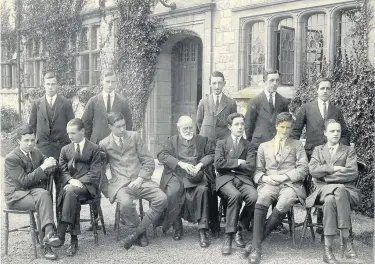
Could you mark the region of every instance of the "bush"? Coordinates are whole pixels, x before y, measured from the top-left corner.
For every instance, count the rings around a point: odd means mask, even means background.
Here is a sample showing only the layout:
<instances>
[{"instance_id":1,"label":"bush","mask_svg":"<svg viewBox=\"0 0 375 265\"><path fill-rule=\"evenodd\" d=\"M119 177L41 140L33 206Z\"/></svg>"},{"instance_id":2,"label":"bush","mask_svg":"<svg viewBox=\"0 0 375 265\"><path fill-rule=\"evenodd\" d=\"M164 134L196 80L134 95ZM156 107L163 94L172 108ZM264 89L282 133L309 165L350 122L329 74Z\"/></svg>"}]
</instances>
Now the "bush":
<instances>
[{"instance_id":1,"label":"bush","mask_svg":"<svg viewBox=\"0 0 375 265\"><path fill-rule=\"evenodd\" d=\"M12 108L3 106L2 108L1 106L1 131L4 132L10 132L15 129L20 122L20 118L18 113Z\"/></svg>"},{"instance_id":2,"label":"bush","mask_svg":"<svg viewBox=\"0 0 375 265\"><path fill-rule=\"evenodd\" d=\"M374 194L373 190L374 182L374 170L372 167L374 160L372 153L374 149L374 109L373 105L375 96L375 70L368 60L368 34L370 27L370 23L372 16L372 10L366 3L360 8L359 17L354 20L356 28L352 36L354 39L353 52L351 56L339 54L333 73L322 72L320 76L327 76L333 79L331 100L335 105L341 108L345 119L351 134L351 142L355 144L355 149L359 160L363 161L367 165L367 169L360 173L361 180L358 187L362 196L362 201L358 208L360 212L371 217L374 217ZM313 100L316 96L316 87L312 84L305 82L298 89L295 96L291 102L291 110L296 114L300 106L305 103Z\"/></svg>"}]
</instances>

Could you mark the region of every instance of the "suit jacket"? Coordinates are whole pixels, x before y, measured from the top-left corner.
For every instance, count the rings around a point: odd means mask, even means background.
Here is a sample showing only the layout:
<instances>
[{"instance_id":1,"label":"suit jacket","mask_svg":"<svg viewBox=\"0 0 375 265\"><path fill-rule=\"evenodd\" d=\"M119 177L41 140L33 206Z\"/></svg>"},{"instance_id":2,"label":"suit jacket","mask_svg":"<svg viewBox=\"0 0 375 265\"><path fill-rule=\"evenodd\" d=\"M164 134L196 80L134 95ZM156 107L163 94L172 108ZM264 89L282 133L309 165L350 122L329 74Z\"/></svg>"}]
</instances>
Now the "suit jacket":
<instances>
[{"instance_id":1,"label":"suit jacket","mask_svg":"<svg viewBox=\"0 0 375 265\"><path fill-rule=\"evenodd\" d=\"M352 200L356 206L360 200L359 191L355 186L355 182L358 177L357 157L354 148L341 144L338 147L335 154L331 157L327 144L315 147L309 165L309 169L315 185L315 189L311 195L306 199L306 206L309 207L313 206L321 188L325 185L329 184L332 189L332 192L338 187L344 186L349 193ZM332 171L334 166L341 166L345 167L349 170L344 173Z\"/></svg>"},{"instance_id":2,"label":"suit jacket","mask_svg":"<svg viewBox=\"0 0 375 265\"><path fill-rule=\"evenodd\" d=\"M288 100L276 92L275 97L275 102L274 111L272 114L267 97L264 91L263 91L252 99L249 103L245 117L245 131L247 138L247 140L253 142L257 148L261 143L271 140L276 134L275 123L277 115L282 112L289 112L288 104Z\"/></svg>"},{"instance_id":3,"label":"suit jacket","mask_svg":"<svg viewBox=\"0 0 375 265\"><path fill-rule=\"evenodd\" d=\"M85 139L85 143L80 156L79 160L75 160L75 152L74 143L70 143L62 148L59 160L59 165L62 173L61 180L61 190L67 184L70 179L76 179L86 186L92 197L96 196L98 191L101 174L102 165L101 161L100 150L99 146ZM58 204L60 204L62 200L62 193L60 193L58 197Z\"/></svg>"},{"instance_id":4,"label":"suit jacket","mask_svg":"<svg viewBox=\"0 0 375 265\"><path fill-rule=\"evenodd\" d=\"M41 163L42 165L45 157L38 149L31 150L32 165L24 154L19 147L17 147L5 157L4 170L4 186L5 200L8 205L23 198L29 194L31 189L36 188L44 188L47 181L47 175L40 167Z\"/></svg>"},{"instance_id":5,"label":"suit jacket","mask_svg":"<svg viewBox=\"0 0 375 265\"><path fill-rule=\"evenodd\" d=\"M112 178L106 183L103 184L109 186L104 188L108 190L108 197L111 203L113 203L119 189L127 185L138 177L143 177L142 187L158 187L158 185L150 179L155 169L155 164L154 160L140 136L137 132L131 131L127 131L123 141L123 148L121 149L116 143L112 134L108 136L99 143L100 148L106 153L107 161L110 167Z\"/></svg>"},{"instance_id":6,"label":"suit jacket","mask_svg":"<svg viewBox=\"0 0 375 265\"><path fill-rule=\"evenodd\" d=\"M274 138L270 141L263 143L259 146L257 157L257 164L254 179L257 184L262 184L261 179L263 175L287 175L291 179L283 183L294 189L301 203L303 203L306 196L305 188L303 185L303 181L308 173L308 161L302 142L289 138L286 141L282 151L280 160L278 164L275 157L278 147L278 143Z\"/></svg>"},{"instance_id":7,"label":"suit jacket","mask_svg":"<svg viewBox=\"0 0 375 265\"><path fill-rule=\"evenodd\" d=\"M108 126L107 117L107 112L104 101L102 92L90 99L86 105L82 118L85 128L85 134L86 138L95 143L99 143L99 142L110 134L110 130ZM119 94L115 92L115 96L111 110L113 112L120 112L124 117L126 121L126 127L128 131L132 130L132 116L130 108L128 103L126 99Z\"/></svg>"},{"instance_id":8,"label":"suit jacket","mask_svg":"<svg viewBox=\"0 0 375 265\"><path fill-rule=\"evenodd\" d=\"M237 112L237 106L236 101L223 94L221 98L217 112L215 112L215 104L212 95L200 100L197 111L197 118L196 122L199 130L199 134L203 136L207 137L211 140L219 140L224 139L230 135L230 132L227 125L227 119L228 115L232 114Z\"/></svg>"},{"instance_id":9,"label":"suit jacket","mask_svg":"<svg viewBox=\"0 0 375 265\"><path fill-rule=\"evenodd\" d=\"M239 142L236 151L234 148L233 138L230 136L223 140L219 140L216 145L215 154L215 167L217 172L216 185L217 192L222 186L236 177L245 183L254 187L253 175L255 170L256 160L256 151L255 146L243 138ZM246 164L238 165L238 159L246 160Z\"/></svg>"},{"instance_id":10,"label":"suit jacket","mask_svg":"<svg viewBox=\"0 0 375 265\"><path fill-rule=\"evenodd\" d=\"M195 187L199 185L205 184L208 182L203 178L205 168L213 163L214 157L214 143L207 138L199 135L194 136L193 140L195 144L197 151L197 164L201 162L204 166L203 167L198 175L199 179L195 181L190 179L192 178L195 179L182 169L179 169L177 164L180 160L179 152L178 147L178 140L180 137L179 135L175 135L166 139L161 151L160 151L157 156L160 163L164 164L164 168L161 179L160 184L160 189L165 190L168 183L172 176L176 176L179 180L182 176L183 183L185 188ZM177 173L176 171L182 171Z\"/></svg>"},{"instance_id":11,"label":"suit jacket","mask_svg":"<svg viewBox=\"0 0 375 265\"><path fill-rule=\"evenodd\" d=\"M314 147L320 145L325 144L327 140L324 134L324 121L319 109L317 100L304 104L297 115L296 118L291 136L293 138L299 140L303 129L306 124L306 140L305 147L306 151L312 153ZM347 128L344 118L342 114L341 109L335 106L330 102L328 106L327 113L327 119L334 119L340 123L342 132L341 138L340 142L346 145L350 145L350 133Z\"/></svg>"},{"instance_id":12,"label":"suit jacket","mask_svg":"<svg viewBox=\"0 0 375 265\"><path fill-rule=\"evenodd\" d=\"M71 101L58 94L55 103L55 111L51 122L49 121L47 111L47 104L46 97L44 96L33 102L31 110L29 122L36 134L36 141L38 149L47 157L51 156L58 160L61 148L71 142L67 134L66 127L67 123L74 117Z\"/></svg>"}]
</instances>

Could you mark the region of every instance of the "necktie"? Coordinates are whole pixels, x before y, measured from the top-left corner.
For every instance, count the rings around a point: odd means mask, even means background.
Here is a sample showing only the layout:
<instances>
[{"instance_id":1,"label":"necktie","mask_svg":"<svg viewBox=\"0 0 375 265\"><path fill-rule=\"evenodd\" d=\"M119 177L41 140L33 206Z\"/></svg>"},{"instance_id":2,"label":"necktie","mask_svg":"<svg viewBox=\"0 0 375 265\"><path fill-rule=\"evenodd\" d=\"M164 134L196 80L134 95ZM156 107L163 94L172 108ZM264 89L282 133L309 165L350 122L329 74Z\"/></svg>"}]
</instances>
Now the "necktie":
<instances>
[{"instance_id":1,"label":"necktie","mask_svg":"<svg viewBox=\"0 0 375 265\"><path fill-rule=\"evenodd\" d=\"M121 136L119 139L119 145L122 150L123 148L123 141Z\"/></svg>"},{"instance_id":2,"label":"necktie","mask_svg":"<svg viewBox=\"0 0 375 265\"><path fill-rule=\"evenodd\" d=\"M53 98L51 96L50 99L49 103L52 109L53 105Z\"/></svg>"},{"instance_id":3,"label":"necktie","mask_svg":"<svg viewBox=\"0 0 375 265\"><path fill-rule=\"evenodd\" d=\"M218 95L215 103L215 110L217 113L217 111L219 107L219 97Z\"/></svg>"},{"instance_id":4,"label":"necktie","mask_svg":"<svg viewBox=\"0 0 375 265\"><path fill-rule=\"evenodd\" d=\"M332 156L334 151L334 147L329 147L329 151L331 156Z\"/></svg>"},{"instance_id":5,"label":"necktie","mask_svg":"<svg viewBox=\"0 0 375 265\"><path fill-rule=\"evenodd\" d=\"M281 159L282 147L283 141L281 140L279 141L278 150L275 157L277 163L279 163Z\"/></svg>"},{"instance_id":6,"label":"necktie","mask_svg":"<svg viewBox=\"0 0 375 265\"><path fill-rule=\"evenodd\" d=\"M27 156L26 156L28 160L28 161L30 164L32 168L32 171L34 169L34 165L32 160L31 155L30 153L27 153Z\"/></svg>"},{"instance_id":7,"label":"necktie","mask_svg":"<svg viewBox=\"0 0 375 265\"><path fill-rule=\"evenodd\" d=\"M327 105L327 103L325 102L323 102L323 119L326 120Z\"/></svg>"},{"instance_id":8,"label":"necktie","mask_svg":"<svg viewBox=\"0 0 375 265\"><path fill-rule=\"evenodd\" d=\"M108 94L107 99L107 113L111 112L111 103L110 94Z\"/></svg>"},{"instance_id":9,"label":"necktie","mask_svg":"<svg viewBox=\"0 0 375 265\"><path fill-rule=\"evenodd\" d=\"M76 151L75 158L78 159L80 158L80 151L81 153L80 149L80 145L79 144L75 144L78 145L76 147Z\"/></svg>"},{"instance_id":10,"label":"necktie","mask_svg":"<svg viewBox=\"0 0 375 265\"><path fill-rule=\"evenodd\" d=\"M235 137L234 142L234 148L236 152L238 145L239 137Z\"/></svg>"},{"instance_id":11,"label":"necktie","mask_svg":"<svg viewBox=\"0 0 375 265\"><path fill-rule=\"evenodd\" d=\"M273 98L273 93L270 93L269 98L269 104L271 112L272 113L274 113L274 109Z\"/></svg>"}]
</instances>

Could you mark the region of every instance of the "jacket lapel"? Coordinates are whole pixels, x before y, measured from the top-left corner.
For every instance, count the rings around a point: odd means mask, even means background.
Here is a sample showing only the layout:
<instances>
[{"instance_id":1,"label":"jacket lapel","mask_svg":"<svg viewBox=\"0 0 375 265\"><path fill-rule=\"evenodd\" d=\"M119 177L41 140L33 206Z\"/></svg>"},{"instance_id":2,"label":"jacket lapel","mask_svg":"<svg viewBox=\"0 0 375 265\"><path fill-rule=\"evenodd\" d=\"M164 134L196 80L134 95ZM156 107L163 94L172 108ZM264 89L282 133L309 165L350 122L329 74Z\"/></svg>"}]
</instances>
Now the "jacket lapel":
<instances>
[{"instance_id":1,"label":"jacket lapel","mask_svg":"<svg viewBox=\"0 0 375 265\"><path fill-rule=\"evenodd\" d=\"M318 101L316 100L315 100L313 105L311 106L313 107L312 110L315 114L315 116L320 118L320 120L324 120L321 113L319 109ZM328 114L328 109L327 112Z\"/></svg>"},{"instance_id":2,"label":"jacket lapel","mask_svg":"<svg viewBox=\"0 0 375 265\"><path fill-rule=\"evenodd\" d=\"M223 93L221 100L219 104L218 109L216 113L217 115L224 110L227 105L227 101L228 97L224 94Z\"/></svg>"},{"instance_id":3,"label":"jacket lapel","mask_svg":"<svg viewBox=\"0 0 375 265\"><path fill-rule=\"evenodd\" d=\"M228 150L228 156L231 158L235 158L236 156L234 148L234 145L233 140L231 136L229 136L226 141L226 150Z\"/></svg>"},{"instance_id":4,"label":"jacket lapel","mask_svg":"<svg viewBox=\"0 0 375 265\"><path fill-rule=\"evenodd\" d=\"M120 148L121 147L117 145L112 134L111 133L110 140L110 146L117 152L122 154L123 152L124 151Z\"/></svg>"},{"instance_id":5,"label":"jacket lapel","mask_svg":"<svg viewBox=\"0 0 375 265\"><path fill-rule=\"evenodd\" d=\"M115 94L113 103L111 107L111 111L120 112L121 110L121 105L120 101L119 96L116 92ZM104 106L104 102L103 100L103 104Z\"/></svg>"},{"instance_id":6,"label":"jacket lapel","mask_svg":"<svg viewBox=\"0 0 375 265\"><path fill-rule=\"evenodd\" d=\"M290 143L289 137L285 142L284 147L282 149L280 160L278 164L281 165L285 160L288 156L291 151L291 145L290 147L291 141Z\"/></svg>"},{"instance_id":7,"label":"jacket lapel","mask_svg":"<svg viewBox=\"0 0 375 265\"><path fill-rule=\"evenodd\" d=\"M61 96L59 95L57 95L55 103L55 111L53 116L53 120L51 121L55 121L57 117L60 112L63 105L63 100Z\"/></svg>"},{"instance_id":8,"label":"jacket lapel","mask_svg":"<svg viewBox=\"0 0 375 265\"><path fill-rule=\"evenodd\" d=\"M329 101L327 108L327 114L326 112L327 115L326 120L330 119L331 117L333 108L332 107L332 103Z\"/></svg>"},{"instance_id":9,"label":"jacket lapel","mask_svg":"<svg viewBox=\"0 0 375 265\"><path fill-rule=\"evenodd\" d=\"M275 112L279 113L280 112L279 109L280 111L281 102L281 98L280 94L276 92L275 95Z\"/></svg>"},{"instance_id":10,"label":"jacket lapel","mask_svg":"<svg viewBox=\"0 0 375 265\"><path fill-rule=\"evenodd\" d=\"M331 158L331 163L334 164L335 164L335 163L344 153L342 147L342 146L340 143L335 153Z\"/></svg>"},{"instance_id":11,"label":"jacket lapel","mask_svg":"<svg viewBox=\"0 0 375 265\"><path fill-rule=\"evenodd\" d=\"M323 156L326 162L329 163L330 163L331 159L328 147L328 144L325 144L323 147L322 154L323 152Z\"/></svg>"},{"instance_id":12,"label":"jacket lapel","mask_svg":"<svg viewBox=\"0 0 375 265\"><path fill-rule=\"evenodd\" d=\"M267 97L264 91L262 93L261 91L261 96L260 101L265 110L271 114L271 111Z\"/></svg>"},{"instance_id":13,"label":"jacket lapel","mask_svg":"<svg viewBox=\"0 0 375 265\"><path fill-rule=\"evenodd\" d=\"M239 158L244 150L245 148L245 141L247 141L243 139L243 138L242 136L238 144L237 148L236 153L235 152L237 158Z\"/></svg>"},{"instance_id":14,"label":"jacket lapel","mask_svg":"<svg viewBox=\"0 0 375 265\"><path fill-rule=\"evenodd\" d=\"M97 96L98 97L97 99L99 107L100 109L101 107L101 112L103 113L107 113L107 109L106 109L104 101L102 92L100 92Z\"/></svg>"}]
</instances>

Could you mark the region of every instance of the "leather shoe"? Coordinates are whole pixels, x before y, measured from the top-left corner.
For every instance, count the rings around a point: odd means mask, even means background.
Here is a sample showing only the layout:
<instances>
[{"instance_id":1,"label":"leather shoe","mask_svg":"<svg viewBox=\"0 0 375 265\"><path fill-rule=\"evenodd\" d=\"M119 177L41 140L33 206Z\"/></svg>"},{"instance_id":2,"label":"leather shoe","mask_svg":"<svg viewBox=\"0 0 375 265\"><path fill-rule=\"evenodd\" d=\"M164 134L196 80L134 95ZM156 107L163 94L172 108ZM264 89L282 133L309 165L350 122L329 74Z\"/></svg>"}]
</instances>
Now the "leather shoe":
<instances>
[{"instance_id":1,"label":"leather shoe","mask_svg":"<svg viewBox=\"0 0 375 265\"><path fill-rule=\"evenodd\" d=\"M138 245L142 247L145 247L149 245L149 242L145 231L144 233L142 233L139 237L138 241Z\"/></svg>"},{"instance_id":2,"label":"leather shoe","mask_svg":"<svg viewBox=\"0 0 375 265\"><path fill-rule=\"evenodd\" d=\"M78 242L76 243L71 243L66 251L68 257L69 256L74 256L76 253L78 249Z\"/></svg>"},{"instance_id":3,"label":"leather shoe","mask_svg":"<svg viewBox=\"0 0 375 265\"><path fill-rule=\"evenodd\" d=\"M237 246L237 247L241 248L245 248L246 244L243 239L243 237L242 230L238 230L235 235L235 239L234 240Z\"/></svg>"},{"instance_id":4,"label":"leather shoe","mask_svg":"<svg viewBox=\"0 0 375 265\"><path fill-rule=\"evenodd\" d=\"M60 247L61 245L61 241L58 235L57 235L53 233L50 233L46 235L45 236L43 239L43 245L47 246L48 247Z\"/></svg>"},{"instance_id":5,"label":"leather shoe","mask_svg":"<svg viewBox=\"0 0 375 265\"><path fill-rule=\"evenodd\" d=\"M252 249L252 245L250 241L249 243L246 244L245 249L244 256L246 259L249 255Z\"/></svg>"},{"instance_id":6,"label":"leather shoe","mask_svg":"<svg viewBox=\"0 0 375 265\"><path fill-rule=\"evenodd\" d=\"M42 251L43 256L48 260L55 260L57 259L57 255L53 252L51 247L44 247Z\"/></svg>"},{"instance_id":7,"label":"leather shoe","mask_svg":"<svg viewBox=\"0 0 375 265\"><path fill-rule=\"evenodd\" d=\"M130 234L121 242L123 243L123 247L127 250L130 249L131 246L137 241L138 237L137 233L135 232L134 232Z\"/></svg>"},{"instance_id":8,"label":"leather shoe","mask_svg":"<svg viewBox=\"0 0 375 265\"><path fill-rule=\"evenodd\" d=\"M183 229L179 228L174 230L174 234L173 239L177 241L180 240L181 240L182 234L182 230Z\"/></svg>"},{"instance_id":9,"label":"leather shoe","mask_svg":"<svg viewBox=\"0 0 375 265\"><path fill-rule=\"evenodd\" d=\"M278 225L274 230L276 233L287 234L288 234L288 230L282 223Z\"/></svg>"},{"instance_id":10,"label":"leather shoe","mask_svg":"<svg viewBox=\"0 0 375 265\"><path fill-rule=\"evenodd\" d=\"M222 255L229 255L231 254L232 246L232 233L225 233L224 238L224 240L221 251L222 253Z\"/></svg>"},{"instance_id":11,"label":"leather shoe","mask_svg":"<svg viewBox=\"0 0 375 265\"><path fill-rule=\"evenodd\" d=\"M319 234L323 234L323 228L321 227L316 227L316 233Z\"/></svg>"},{"instance_id":12,"label":"leather shoe","mask_svg":"<svg viewBox=\"0 0 375 265\"><path fill-rule=\"evenodd\" d=\"M209 241L207 236L206 231L205 229L201 229L199 230L199 234L200 246L203 248L205 248L209 246Z\"/></svg>"},{"instance_id":13,"label":"leather shoe","mask_svg":"<svg viewBox=\"0 0 375 265\"><path fill-rule=\"evenodd\" d=\"M259 264L261 259L262 252L261 249L257 248L254 249L253 248L249 256L248 260L250 264Z\"/></svg>"},{"instance_id":14,"label":"leather shoe","mask_svg":"<svg viewBox=\"0 0 375 265\"><path fill-rule=\"evenodd\" d=\"M333 254L332 249L331 247L325 246L324 249L323 261L326 263L331 264L337 264L340 262L338 262Z\"/></svg>"},{"instance_id":15,"label":"leather shoe","mask_svg":"<svg viewBox=\"0 0 375 265\"><path fill-rule=\"evenodd\" d=\"M344 239L345 257L349 259L352 258L354 258L358 257L358 256L354 248L353 242L351 238L347 239Z\"/></svg>"}]
</instances>

